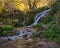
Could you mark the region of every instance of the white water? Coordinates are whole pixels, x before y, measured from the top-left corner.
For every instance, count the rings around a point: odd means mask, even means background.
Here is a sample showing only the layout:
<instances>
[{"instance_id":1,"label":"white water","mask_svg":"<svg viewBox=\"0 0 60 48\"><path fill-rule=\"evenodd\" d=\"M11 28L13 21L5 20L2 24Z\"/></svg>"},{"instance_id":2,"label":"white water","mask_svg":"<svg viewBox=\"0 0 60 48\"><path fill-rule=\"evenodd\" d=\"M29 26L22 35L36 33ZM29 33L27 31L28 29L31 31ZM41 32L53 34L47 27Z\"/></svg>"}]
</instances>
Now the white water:
<instances>
[{"instance_id":1,"label":"white water","mask_svg":"<svg viewBox=\"0 0 60 48\"><path fill-rule=\"evenodd\" d=\"M47 14L51 9L49 9L44 11L40 13L38 13L35 17L34 21L30 26L30 27L36 25L37 25L37 24L41 18Z\"/></svg>"},{"instance_id":2,"label":"white water","mask_svg":"<svg viewBox=\"0 0 60 48\"><path fill-rule=\"evenodd\" d=\"M24 36L22 35L28 34L32 34L32 32L25 32L24 30L24 33L21 29L19 32L19 35L11 36L5 37L1 37L1 39L8 40L8 39L11 40L15 40L20 38ZM36 25L37 25L37 24L41 18L47 14L51 9L49 9L44 11L40 13L38 13L35 17L34 22L29 26L27 27L30 27Z\"/></svg>"}]
</instances>

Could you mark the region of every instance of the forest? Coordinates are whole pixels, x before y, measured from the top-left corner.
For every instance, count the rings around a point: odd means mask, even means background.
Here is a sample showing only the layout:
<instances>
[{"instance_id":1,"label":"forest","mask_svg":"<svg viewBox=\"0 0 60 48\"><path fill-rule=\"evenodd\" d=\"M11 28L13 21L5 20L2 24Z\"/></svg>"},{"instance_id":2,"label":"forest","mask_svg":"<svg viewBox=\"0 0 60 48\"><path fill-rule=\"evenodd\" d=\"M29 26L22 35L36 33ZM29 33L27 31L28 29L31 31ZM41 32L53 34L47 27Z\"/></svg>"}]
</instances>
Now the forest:
<instances>
[{"instance_id":1,"label":"forest","mask_svg":"<svg viewBox=\"0 0 60 48\"><path fill-rule=\"evenodd\" d=\"M60 0L0 0L0 48L60 48Z\"/></svg>"}]
</instances>

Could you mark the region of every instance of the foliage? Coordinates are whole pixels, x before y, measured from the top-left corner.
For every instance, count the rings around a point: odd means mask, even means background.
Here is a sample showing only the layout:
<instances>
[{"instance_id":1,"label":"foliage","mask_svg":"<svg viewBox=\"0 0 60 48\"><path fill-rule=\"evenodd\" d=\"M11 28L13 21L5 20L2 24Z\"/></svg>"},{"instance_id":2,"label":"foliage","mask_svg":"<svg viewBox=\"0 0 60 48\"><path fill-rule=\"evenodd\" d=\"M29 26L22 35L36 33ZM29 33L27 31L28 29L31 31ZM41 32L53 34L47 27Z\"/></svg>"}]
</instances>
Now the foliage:
<instances>
[{"instance_id":1,"label":"foliage","mask_svg":"<svg viewBox=\"0 0 60 48\"><path fill-rule=\"evenodd\" d=\"M50 12L48 13L50 14L48 14L44 17L41 19L40 23L47 25L47 27L45 29L43 34L44 38L47 38L51 40L55 41L55 42L60 44L60 28L58 24L55 23L59 21L56 21L56 17L58 17L58 15L55 17L54 13L55 15L56 13L59 9L60 5L59 7L59 1L58 1L56 2L52 5L52 8ZM57 6L57 7L56 8L56 6Z\"/></svg>"},{"instance_id":2,"label":"foliage","mask_svg":"<svg viewBox=\"0 0 60 48\"><path fill-rule=\"evenodd\" d=\"M53 39L55 35L55 30L54 30L51 28L50 28L46 30L43 34L44 37L48 38Z\"/></svg>"},{"instance_id":3,"label":"foliage","mask_svg":"<svg viewBox=\"0 0 60 48\"><path fill-rule=\"evenodd\" d=\"M54 41L59 44L60 44L60 36L53 39L53 41Z\"/></svg>"},{"instance_id":4,"label":"foliage","mask_svg":"<svg viewBox=\"0 0 60 48\"><path fill-rule=\"evenodd\" d=\"M57 28L56 24L52 24L52 23L49 25L48 26L45 30L43 34L43 35L45 38L49 38L49 39L54 41L58 43L59 42L60 43L59 39L60 40L59 36L60 38L60 29L58 28Z\"/></svg>"},{"instance_id":5,"label":"foliage","mask_svg":"<svg viewBox=\"0 0 60 48\"><path fill-rule=\"evenodd\" d=\"M2 34L4 36L8 36L12 34L8 31L3 31Z\"/></svg>"},{"instance_id":6,"label":"foliage","mask_svg":"<svg viewBox=\"0 0 60 48\"><path fill-rule=\"evenodd\" d=\"M2 29L5 30L10 30L14 28L14 26L12 25L5 25L7 26L2 26Z\"/></svg>"},{"instance_id":7,"label":"foliage","mask_svg":"<svg viewBox=\"0 0 60 48\"><path fill-rule=\"evenodd\" d=\"M0 35L6 35L4 36L11 35L11 32L10 31L15 27L12 25L3 25L1 26L0 27Z\"/></svg>"}]
</instances>

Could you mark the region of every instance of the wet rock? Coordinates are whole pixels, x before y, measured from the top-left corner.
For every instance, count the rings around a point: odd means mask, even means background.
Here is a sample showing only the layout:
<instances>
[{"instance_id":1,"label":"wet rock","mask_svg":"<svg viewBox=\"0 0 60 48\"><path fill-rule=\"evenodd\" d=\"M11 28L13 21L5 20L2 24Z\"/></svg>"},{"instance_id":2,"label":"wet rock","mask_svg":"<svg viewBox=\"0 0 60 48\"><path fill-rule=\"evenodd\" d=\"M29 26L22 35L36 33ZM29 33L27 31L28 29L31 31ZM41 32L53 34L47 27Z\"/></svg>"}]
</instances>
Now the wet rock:
<instances>
[{"instance_id":1,"label":"wet rock","mask_svg":"<svg viewBox=\"0 0 60 48\"><path fill-rule=\"evenodd\" d=\"M8 36L8 40L12 40L13 41L17 39L19 37L17 36Z\"/></svg>"},{"instance_id":2,"label":"wet rock","mask_svg":"<svg viewBox=\"0 0 60 48\"><path fill-rule=\"evenodd\" d=\"M26 45L28 48L30 46L33 40L31 39L33 38L29 38L29 39L25 41L24 46Z\"/></svg>"},{"instance_id":3,"label":"wet rock","mask_svg":"<svg viewBox=\"0 0 60 48\"><path fill-rule=\"evenodd\" d=\"M12 41L22 38L26 39L31 37L32 33L32 32L30 28L27 28L23 29L17 31L18 34L6 37L2 37L1 39L6 40L12 40Z\"/></svg>"},{"instance_id":4,"label":"wet rock","mask_svg":"<svg viewBox=\"0 0 60 48\"><path fill-rule=\"evenodd\" d=\"M30 38L26 41L28 42L32 42L32 38Z\"/></svg>"},{"instance_id":5,"label":"wet rock","mask_svg":"<svg viewBox=\"0 0 60 48\"><path fill-rule=\"evenodd\" d=\"M8 40L8 37L0 37L1 40Z\"/></svg>"},{"instance_id":6,"label":"wet rock","mask_svg":"<svg viewBox=\"0 0 60 48\"><path fill-rule=\"evenodd\" d=\"M27 35L30 37L32 34L32 32L27 32Z\"/></svg>"},{"instance_id":7,"label":"wet rock","mask_svg":"<svg viewBox=\"0 0 60 48\"><path fill-rule=\"evenodd\" d=\"M3 25L2 21L1 23L0 21L0 25Z\"/></svg>"},{"instance_id":8,"label":"wet rock","mask_svg":"<svg viewBox=\"0 0 60 48\"><path fill-rule=\"evenodd\" d=\"M24 28L31 28L31 26L24 26Z\"/></svg>"},{"instance_id":9,"label":"wet rock","mask_svg":"<svg viewBox=\"0 0 60 48\"><path fill-rule=\"evenodd\" d=\"M22 38L27 38L27 34L26 34L22 36L24 37Z\"/></svg>"},{"instance_id":10,"label":"wet rock","mask_svg":"<svg viewBox=\"0 0 60 48\"><path fill-rule=\"evenodd\" d=\"M43 33L44 32L40 31L37 33L37 37L42 38L43 37Z\"/></svg>"},{"instance_id":11,"label":"wet rock","mask_svg":"<svg viewBox=\"0 0 60 48\"><path fill-rule=\"evenodd\" d=\"M19 31L19 35L17 36L22 37L24 37L22 36L26 33L24 31L20 30Z\"/></svg>"}]
</instances>

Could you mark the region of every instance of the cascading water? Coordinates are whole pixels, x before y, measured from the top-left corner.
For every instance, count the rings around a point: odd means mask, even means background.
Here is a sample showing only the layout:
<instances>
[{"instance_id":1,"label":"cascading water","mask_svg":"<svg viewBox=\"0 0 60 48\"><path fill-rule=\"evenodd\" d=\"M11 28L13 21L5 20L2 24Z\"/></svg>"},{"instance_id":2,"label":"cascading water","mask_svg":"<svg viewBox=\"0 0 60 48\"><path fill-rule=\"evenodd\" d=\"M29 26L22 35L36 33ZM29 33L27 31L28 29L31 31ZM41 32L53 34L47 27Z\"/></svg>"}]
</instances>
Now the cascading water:
<instances>
[{"instance_id":1,"label":"cascading water","mask_svg":"<svg viewBox=\"0 0 60 48\"><path fill-rule=\"evenodd\" d=\"M36 25L42 17L46 15L51 9L49 9L44 11L40 13L38 13L35 17L34 21L30 26L30 27Z\"/></svg>"},{"instance_id":2,"label":"cascading water","mask_svg":"<svg viewBox=\"0 0 60 48\"><path fill-rule=\"evenodd\" d=\"M38 21L50 11L52 9L49 9L44 11L40 13L38 13L35 17L34 22L29 26L26 27L31 27L35 25L37 25ZM1 37L1 39L8 40L8 39L13 40L15 40L21 37L23 37L23 34L24 36L27 32L23 32L21 29L19 32L19 35L11 36L5 37ZM32 32L30 32L28 33L32 34Z\"/></svg>"}]
</instances>

